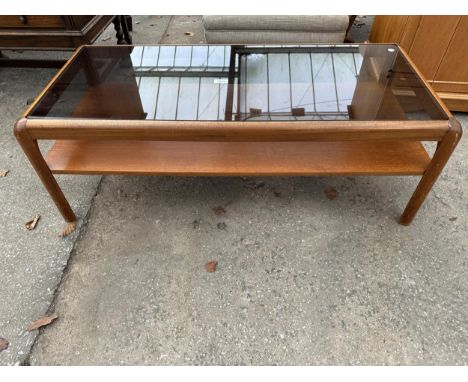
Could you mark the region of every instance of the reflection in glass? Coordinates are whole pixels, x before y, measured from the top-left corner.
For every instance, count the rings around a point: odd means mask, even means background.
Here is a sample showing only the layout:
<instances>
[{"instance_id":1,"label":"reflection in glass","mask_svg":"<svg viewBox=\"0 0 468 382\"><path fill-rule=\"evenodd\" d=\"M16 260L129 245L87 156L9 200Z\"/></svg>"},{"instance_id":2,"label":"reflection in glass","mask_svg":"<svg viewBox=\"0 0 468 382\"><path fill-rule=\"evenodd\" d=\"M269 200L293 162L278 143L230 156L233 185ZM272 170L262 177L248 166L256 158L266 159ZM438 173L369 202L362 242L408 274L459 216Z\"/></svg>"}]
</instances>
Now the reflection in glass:
<instances>
[{"instance_id":1,"label":"reflection in glass","mask_svg":"<svg viewBox=\"0 0 468 382\"><path fill-rule=\"evenodd\" d=\"M166 120L375 120L447 119L445 114L396 47L392 45L369 45L251 46L198 45L186 46L87 47L82 50L31 112L32 117L131 119Z\"/></svg>"}]
</instances>

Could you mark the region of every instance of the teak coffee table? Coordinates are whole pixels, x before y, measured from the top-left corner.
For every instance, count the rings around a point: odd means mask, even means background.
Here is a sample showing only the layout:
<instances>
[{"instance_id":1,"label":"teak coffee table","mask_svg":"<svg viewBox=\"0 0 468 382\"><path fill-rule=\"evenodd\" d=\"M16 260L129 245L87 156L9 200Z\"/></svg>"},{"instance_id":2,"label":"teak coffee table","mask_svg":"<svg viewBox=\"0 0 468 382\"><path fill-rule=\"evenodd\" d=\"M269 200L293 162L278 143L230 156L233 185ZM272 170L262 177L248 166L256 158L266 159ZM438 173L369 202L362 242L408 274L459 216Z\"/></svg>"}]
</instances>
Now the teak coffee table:
<instances>
[{"instance_id":1,"label":"teak coffee table","mask_svg":"<svg viewBox=\"0 0 468 382\"><path fill-rule=\"evenodd\" d=\"M73 223L77 218L52 174L126 174L149 175L228 176L422 175L422 177L399 221L403 224L410 224L449 158L462 134L461 127L432 90L403 50L396 45L380 44L357 45L274 45L120 46L85 46L80 48L54 78L17 123L14 130L20 144L65 220ZM44 158L37 144L37 140L55 140L55 144ZM421 141L437 141L437 147L431 159Z\"/></svg>"}]
</instances>

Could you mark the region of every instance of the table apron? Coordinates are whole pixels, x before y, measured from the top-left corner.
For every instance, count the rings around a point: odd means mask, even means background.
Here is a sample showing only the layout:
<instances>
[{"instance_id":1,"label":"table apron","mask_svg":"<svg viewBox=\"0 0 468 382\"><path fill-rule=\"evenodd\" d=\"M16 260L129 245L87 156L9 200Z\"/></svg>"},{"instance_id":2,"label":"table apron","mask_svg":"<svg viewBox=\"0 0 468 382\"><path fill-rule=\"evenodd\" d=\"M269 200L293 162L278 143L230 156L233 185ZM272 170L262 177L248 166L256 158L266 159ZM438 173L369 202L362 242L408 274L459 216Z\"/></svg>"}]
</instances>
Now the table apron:
<instances>
[{"instance_id":1,"label":"table apron","mask_svg":"<svg viewBox=\"0 0 468 382\"><path fill-rule=\"evenodd\" d=\"M406 125L392 123L372 125L368 123L360 125L355 122L343 125L339 124L314 126L300 123L286 124L280 124L273 122L265 124L237 123L221 123L217 122L201 124L197 123L165 123L150 125L141 121L121 121L113 124L108 121L95 123L49 121L27 120L26 127L32 139L76 139L141 140L180 141L222 141L231 142L294 141L352 141L375 140L400 140L441 141L449 127L448 121L428 121L424 123L414 123Z\"/></svg>"}]
</instances>

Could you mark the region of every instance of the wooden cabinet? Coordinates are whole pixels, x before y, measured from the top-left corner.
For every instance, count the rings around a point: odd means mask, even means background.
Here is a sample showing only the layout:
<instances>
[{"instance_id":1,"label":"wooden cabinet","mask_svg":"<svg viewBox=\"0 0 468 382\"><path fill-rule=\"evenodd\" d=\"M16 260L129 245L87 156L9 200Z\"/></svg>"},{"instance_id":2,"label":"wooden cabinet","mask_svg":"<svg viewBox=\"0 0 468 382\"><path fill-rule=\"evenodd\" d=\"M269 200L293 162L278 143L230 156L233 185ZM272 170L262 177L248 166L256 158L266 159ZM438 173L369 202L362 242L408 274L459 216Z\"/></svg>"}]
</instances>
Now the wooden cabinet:
<instances>
[{"instance_id":1,"label":"wooden cabinet","mask_svg":"<svg viewBox=\"0 0 468 382\"><path fill-rule=\"evenodd\" d=\"M398 43L407 53L451 111L468 111L468 16L376 16L369 41L376 43Z\"/></svg>"},{"instance_id":2,"label":"wooden cabinet","mask_svg":"<svg viewBox=\"0 0 468 382\"><path fill-rule=\"evenodd\" d=\"M92 44L103 30L105 29L114 18L114 16L89 16L85 15L63 16L56 15L18 16L11 15L9 16L0 16L0 49L49 49L72 50L84 44Z\"/></svg>"}]
</instances>

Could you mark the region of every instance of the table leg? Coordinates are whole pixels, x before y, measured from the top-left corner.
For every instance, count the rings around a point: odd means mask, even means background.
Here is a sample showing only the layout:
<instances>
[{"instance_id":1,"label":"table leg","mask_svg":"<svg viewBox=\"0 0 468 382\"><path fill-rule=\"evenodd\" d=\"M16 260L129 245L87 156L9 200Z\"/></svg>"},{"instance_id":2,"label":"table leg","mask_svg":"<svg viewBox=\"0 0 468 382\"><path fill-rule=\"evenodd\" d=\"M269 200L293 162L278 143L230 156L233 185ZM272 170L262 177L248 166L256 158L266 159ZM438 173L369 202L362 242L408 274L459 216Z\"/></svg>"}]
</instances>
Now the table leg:
<instances>
[{"instance_id":1,"label":"table leg","mask_svg":"<svg viewBox=\"0 0 468 382\"><path fill-rule=\"evenodd\" d=\"M452 118L449 123L449 129L443 138L439 143L431 161L423 175L416 189L406 207L400 219L400 224L405 225L409 225L412 221L439 176L454 150L462 135L462 129L460 124L456 119Z\"/></svg>"},{"instance_id":2,"label":"table leg","mask_svg":"<svg viewBox=\"0 0 468 382\"><path fill-rule=\"evenodd\" d=\"M132 16L128 15L125 15L124 18L126 22L128 29L129 32L132 32L133 30L133 25Z\"/></svg>"},{"instance_id":3,"label":"table leg","mask_svg":"<svg viewBox=\"0 0 468 382\"><path fill-rule=\"evenodd\" d=\"M121 26L120 16L115 16L112 22L113 22L115 31L116 31L117 44L119 44L119 45L124 43L124 37L123 32Z\"/></svg>"},{"instance_id":4,"label":"table leg","mask_svg":"<svg viewBox=\"0 0 468 382\"><path fill-rule=\"evenodd\" d=\"M132 28L128 25L129 19L128 19L124 16L116 15L113 20L114 28L116 32L117 44L121 45L122 44L126 44L124 43L131 44L132 43L132 39L130 33L129 33ZM131 19L130 17L130 21L131 23Z\"/></svg>"},{"instance_id":5,"label":"table leg","mask_svg":"<svg viewBox=\"0 0 468 382\"><path fill-rule=\"evenodd\" d=\"M121 24L122 28L123 36L124 39L127 44L132 44L132 38L130 34L130 32L133 28L131 25L131 17L130 19L126 16L121 16ZM130 21L130 26L129 24Z\"/></svg>"},{"instance_id":6,"label":"table leg","mask_svg":"<svg viewBox=\"0 0 468 382\"><path fill-rule=\"evenodd\" d=\"M66 222L76 222L76 217L68 202L54 177L46 163L41 153L36 140L32 139L26 128L26 119L20 119L16 124L14 130L15 135L22 148L48 192Z\"/></svg>"}]
</instances>

